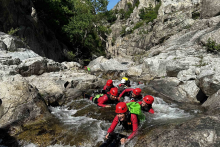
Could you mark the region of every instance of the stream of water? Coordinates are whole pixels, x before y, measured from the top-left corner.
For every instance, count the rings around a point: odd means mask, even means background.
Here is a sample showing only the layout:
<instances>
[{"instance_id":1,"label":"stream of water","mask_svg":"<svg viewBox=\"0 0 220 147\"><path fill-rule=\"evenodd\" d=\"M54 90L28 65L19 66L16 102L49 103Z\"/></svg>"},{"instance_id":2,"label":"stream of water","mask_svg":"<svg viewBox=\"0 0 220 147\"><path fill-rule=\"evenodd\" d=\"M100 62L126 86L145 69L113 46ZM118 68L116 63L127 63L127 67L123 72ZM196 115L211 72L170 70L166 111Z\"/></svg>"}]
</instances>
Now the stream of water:
<instances>
[{"instance_id":1,"label":"stream of water","mask_svg":"<svg viewBox=\"0 0 220 147\"><path fill-rule=\"evenodd\" d=\"M51 145L48 147L75 147L73 146L88 147L95 146L99 143L104 141L104 138L111 123L107 121L91 118L93 117L82 115L84 116L74 116L79 112L87 109L90 107L97 109L105 109L97 106L88 100L84 99L79 99L72 102L70 102L76 104L70 110L68 106L58 107L50 107L52 114L56 116L68 129L70 133L74 136L71 140L71 142L76 142L76 145L63 145L62 142L59 144ZM146 121L142 124L139 130L141 131L145 131L149 128L153 126L168 124L172 122L180 121L184 121L193 117L193 114L180 109L177 104L172 103L170 104L166 103L162 98L154 96L155 100L152 106L156 114L145 113L146 117ZM138 137L134 138L125 146L130 147L134 146L136 142ZM142 88L146 85L142 84L138 85L137 83L132 83L132 88ZM33 144L29 144L25 147L36 147L38 146ZM121 128L117 126L115 132L119 132ZM120 81L114 81L114 85L118 85ZM101 114L95 113L96 116ZM141 133L137 135L137 136L141 134Z\"/></svg>"}]
</instances>

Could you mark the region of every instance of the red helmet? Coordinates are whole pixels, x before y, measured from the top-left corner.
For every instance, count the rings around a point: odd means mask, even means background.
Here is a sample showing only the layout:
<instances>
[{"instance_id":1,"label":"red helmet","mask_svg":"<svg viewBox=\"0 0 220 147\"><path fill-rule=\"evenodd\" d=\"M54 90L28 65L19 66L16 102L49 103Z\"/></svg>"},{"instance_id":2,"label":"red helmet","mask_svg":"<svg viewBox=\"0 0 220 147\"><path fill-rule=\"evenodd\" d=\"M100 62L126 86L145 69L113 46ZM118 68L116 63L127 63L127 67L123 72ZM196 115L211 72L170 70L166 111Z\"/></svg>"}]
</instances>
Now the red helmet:
<instances>
[{"instance_id":1,"label":"red helmet","mask_svg":"<svg viewBox=\"0 0 220 147\"><path fill-rule=\"evenodd\" d=\"M136 95L140 95L141 91L141 89L139 88L137 88L133 90L133 93Z\"/></svg>"},{"instance_id":2,"label":"red helmet","mask_svg":"<svg viewBox=\"0 0 220 147\"><path fill-rule=\"evenodd\" d=\"M113 81L112 80L108 80L106 84L108 86L112 86L113 85Z\"/></svg>"},{"instance_id":3,"label":"red helmet","mask_svg":"<svg viewBox=\"0 0 220 147\"><path fill-rule=\"evenodd\" d=\"M116 109L115 112L118 113L123 113L127 112L128 109L126 103L124 102L120 102L116 105Z\"/></svg>"},{"instance_id":4,"label":"red helmet","mask_svg":"<svg viewBox=\"0 0 220 147\"><path fill-rule=\"evenodd\" d=\"M118 96L118 88L116 87L110 89L110 94L114 96Z\"/></svg>"},{"instance_id":5,"label":"red helmet","mask_svg":"<svg viewBox=\"0 0 220 147\"><path fill-rule=\"evenodd\" d=\"M154 102L154 98L152 96L148 95L144 97L143 100L148 104L152 104Z\"/></svg>"}]
</instances>

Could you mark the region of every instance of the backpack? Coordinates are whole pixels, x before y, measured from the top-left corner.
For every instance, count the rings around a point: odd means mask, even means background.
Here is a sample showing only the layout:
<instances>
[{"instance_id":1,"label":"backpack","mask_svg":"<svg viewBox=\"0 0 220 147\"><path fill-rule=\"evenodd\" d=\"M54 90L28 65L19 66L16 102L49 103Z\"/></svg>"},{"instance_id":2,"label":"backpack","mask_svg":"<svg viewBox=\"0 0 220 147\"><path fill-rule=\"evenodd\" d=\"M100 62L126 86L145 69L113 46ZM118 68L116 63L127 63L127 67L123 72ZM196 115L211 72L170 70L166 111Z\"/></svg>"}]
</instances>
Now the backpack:
<instances>
[{"instance_id":1,"label":"backpack","mask_svg":"<svg viewBox=\"0 0 220 147\"><path fill-rule=\"evenodd\" d=\"M139 121L139 122L143 122L145 119L145 117L141 110L141 107L139 103L135 102L130 102L125 104L127 105L127 106L131 114L136 114Z\"/></svg>"},{"instance_id":2,"label":"backpack","mask_svg":"<svg viewBox=\"0 0 220 147\"><path fill-rule=\"evenodd\" d=\"M105 94L97 94L93 99L92 101L95 102L95 100L99 98Z\"/></svg>"}]
</instances>

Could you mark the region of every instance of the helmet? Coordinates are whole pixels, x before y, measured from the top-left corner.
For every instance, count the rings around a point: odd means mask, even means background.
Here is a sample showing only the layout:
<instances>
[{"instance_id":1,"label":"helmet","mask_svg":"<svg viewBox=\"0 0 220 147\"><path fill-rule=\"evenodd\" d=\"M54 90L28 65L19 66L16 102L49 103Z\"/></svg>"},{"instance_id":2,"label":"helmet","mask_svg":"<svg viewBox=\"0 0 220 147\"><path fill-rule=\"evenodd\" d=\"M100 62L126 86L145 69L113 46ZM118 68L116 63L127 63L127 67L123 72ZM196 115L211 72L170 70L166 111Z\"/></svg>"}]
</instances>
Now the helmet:
<instances>
[{"instance_id":1,"label":"helmet","mask_svg":"<svg viewBox=\"0 0 220 147\"><path fill-rule=\"evenodd\" d=\"M112 86L113 85L113 81L112 80L108 80L106 84L108 86Z\"/></svg>"},{"instance_id":2,"label":"helmet","mask_svg":"<svg viewBox=\"0 0 220 147\"><path fill-rule=\"evenodd\" d=\"M123 113L127 112L128 108L125 102L120 102L116 105L116 109L115 112L118 113Z\"/></svg>"},{"instance_id":3,"label":"helmet","mask_svg":"<svg viewBox=\"0 0 220 147\"><path fill-rule=\"evenodd\" d=\"M125 81L127 80L123 79L122 78L121 83L125 84L127 82Z\"/></svg>"},{"instance_id":4,"label":"helmet","mask_svg":"<svg viewBox=\"0 0 220 147\"><path fill-rule=\"evenodd\" d=\"M152 104L154 102L154 98L152 96L148 95L144 97L143 100L148 104Z\"/></svg>"},{"instance_id":5,"label":"helmet","mask_svg":"<svg viewBox=\"0 0 220 147\"><path fill-rule=\"evenodd\" d=\"M133 93L136 95L140 95L141 91L141 89L139 88L137 88L133 90Z\"/></svg>"},{"instance_id":6,"label":"helmet","mask_svg":"<svg viewBox=\"0 0 220 147\"><path fill-rule=\"evenodd\" d=\"M126 81L128 81L128 78L126 77L121 78L124 79Z\"/></svg>"},{"instance_id":7,"label":"helmet","mask_svg":"<svg viewBox=\"0 0 220 147\"><path fill-rule=\"evenodd\" d=\"M114 96L118 96L118 88L116 87L112 88L111 87L110 94Z\"/></svg>"}]
</instances>

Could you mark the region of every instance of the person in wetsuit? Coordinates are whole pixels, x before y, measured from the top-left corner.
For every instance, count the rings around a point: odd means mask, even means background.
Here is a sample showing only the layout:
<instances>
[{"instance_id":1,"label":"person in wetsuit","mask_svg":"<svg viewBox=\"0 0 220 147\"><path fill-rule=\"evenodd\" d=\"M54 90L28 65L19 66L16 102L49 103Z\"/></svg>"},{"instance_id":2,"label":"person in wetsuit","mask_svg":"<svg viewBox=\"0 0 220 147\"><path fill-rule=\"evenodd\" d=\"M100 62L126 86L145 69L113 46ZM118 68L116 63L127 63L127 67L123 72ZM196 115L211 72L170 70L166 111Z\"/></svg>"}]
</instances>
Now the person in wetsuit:
<instances>
[{"instance_id":1,"label":"person in wetsuit","mask_svg":"<svg viewBox=\"0 0 220 147\"><path fill-rule=\"evenodd\" d=\"M124 77L121 79L121 82L118 86L119 93L122 93L125 89L130 87L131 85L130 84L130 80L128 78Z\"/></svg>"},{"instance_id":2,"label":"person in wetsuit","mask_svg":"<svg viewBox=\"0 0 220 147\"><path fill-rule=\"evenodd\" d=\"M131 101L129 102L135 102L142 99L141 90L140 88L134 88L136 89L130 88L125 89L119 96L119 100L121 97L127 96L130 97Z\"/></svg>"},{"instance_id":3,"label":"person in wetsuit","mask_svg":"<svg viewBox=\"0 0 220 147\"><path fill-rule=\"evenodd\" d=\"M112 123L107 132L107 134L105 137L107 140L99 147L113 147L118 146L122 144L124 144L134 137L137 134L138 130L138 126L139 122L136 114L131 114L125 102L120 102L116 105L116 109L115 111L117 114L114 119ZM133 131L128 137L122 134L116 133L113 132L118 123L119 124L122 125L123 129L127 130L131 130Z\"/></svg>"},{"instance_id":4,"label":"person in wetsuit","mask_svg":"<svg viewBox=\"0 0 220 147\"><path fill-rule=\"evenodd\" d=\"M113 82L110 78L106 83L106 84L103 88L101 92L101 93L106 94L110 94L111 87L112 88L116 87L113 85Z\"/></svg>"},{"instance_id":5,"label":"person in wetsuit","mask_svg":"<svg viewBox=\"0 0 220 147\"><path fill-rule=\"evenodd\" d=\"M148 95L144 97L142 101L138 102L141 106L141 110L147 112L154 114L154 111L152 107L152 103L154 102L154 98L152 96Z\"/></svg>"},{"instance_id":6,"label":"person in wetsuit","mask_svg":"<svg viewBox=\"0 0 220 147\"><path fill-rule=\"evenodd\" d=\"M89 99L98 105L98 106L103 107L111 107L111 105L105 105L108 104L117 104L119 102L118 95L118 91L117 87L113 87L115 88L111 88L110 92L110 96L109 94L104 94L104 95L102 94L98 96L93 97L86 94L84 94L84 98L88 98Z\"/></svg>"}]
</instances>

